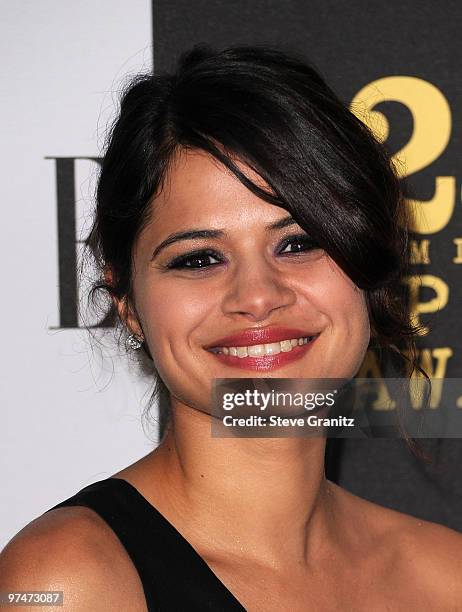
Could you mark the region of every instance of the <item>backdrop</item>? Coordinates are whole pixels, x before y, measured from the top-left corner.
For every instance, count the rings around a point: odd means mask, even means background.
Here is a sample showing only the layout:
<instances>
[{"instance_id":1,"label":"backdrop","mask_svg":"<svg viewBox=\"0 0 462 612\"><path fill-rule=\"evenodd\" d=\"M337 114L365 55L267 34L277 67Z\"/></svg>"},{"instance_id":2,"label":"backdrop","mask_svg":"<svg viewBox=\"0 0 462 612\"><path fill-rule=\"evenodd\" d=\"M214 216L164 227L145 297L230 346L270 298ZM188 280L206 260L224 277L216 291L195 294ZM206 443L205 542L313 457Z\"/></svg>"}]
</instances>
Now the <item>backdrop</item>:
<instances>
[{"instance_id":1,"label":"backdrop","mask_svg":"<svg viewBox=\"0 0 462 612\"><path fill-rule=\"evenodd\" d=\"M153 17L155 71L167 69L180 52L197 42L207 42L218 48L239 44L277 44L301 53L318 68L342 99L362 118L368 121L392 153L409 185L409 203L416 207L416 223L413 246L414 273L406 280L410 295L415 303L415 317L428 328L419 343L420 364L435 378L461 378L461 300L462 226L461 186L462 90L460 75L462 4L449 0L439 3L429 0L417 2L354 0L348 3L329 0L235 0L231 4L215 0L154 0ZM329 476L357 494L377 502L421 517L438 521L462 530L462 480L459 475L462 458L462 439L426 440L424 446L434 460L429 467L415 458L400 440L337 440L330 447L328 470ZM362 375L380 372L371 353Z\"/></svg>"},{"instance_id":2,"label":"backdrop","mask_svg":"<svg viewBox=\"0 0 462 612\"><path fill-rule=\"evenodd\" d=\"M77 3L52 0L8 2L1 1L0 40L2 70L0 104L1 111L0 166L3 172L0 186L2 213L2 238L0 242L2 266L1 438L0 547L31 519L89 483L105 477L150 451L153 445L149 438L158 439L155 431L144 433L140 419L146 386L107 337L102 347L83 330L82 312L78 313L78 302L84 295L84 287L79 291L76 282L80 242L88 230L97 163L106 127L117 109L117 95L126 75L152 69L152 29L151 8L149 0L82 0Z\"/></svg>"},{"instance_id":3,"label":"backdrop","mask_svg":"<svg viewBox=\"0 0 462 612\"><path fill-rule=\"evenodd\" d=\"M415 316L429 328L419 342L421 363L433 377L459 377L461 368L460 331L462 241L459 149L461 142L460 31L462 8L455 1L414 3L355 1L345 4L327 0L243 1L129 0L69 3L53 0L0 2L2 71L1 198L4 214L1 246L3 265L2 401L0 546L34 517L87 484L107 476L150 451L158 439L155 425L145 433L140 419L150 381L140 378L135 367L120 356L109 335L102 344L92 341L82 327L84 286L78 286L77 277L81 243L89 227L93 193L105 128L117 110L117 96L126 76L153 68L158 72L170 68L180 52L197 42L208 42L219 48L239 44L267 43L288 46L304 54L321 72L339 95L369 122L400 161L403 176L407 176L420 221L414 229L414 271L406 283L416 303ZM335 441L329 451L329 475L354 492L385 505L462 529L460 462L462 458L462 440L427 441L435 462L429 468L415 459L399 440ZM366 364L370 371L375 365L372 355ZM102 321L92 321L98 331Z\"/></svg>"}]
</instances>

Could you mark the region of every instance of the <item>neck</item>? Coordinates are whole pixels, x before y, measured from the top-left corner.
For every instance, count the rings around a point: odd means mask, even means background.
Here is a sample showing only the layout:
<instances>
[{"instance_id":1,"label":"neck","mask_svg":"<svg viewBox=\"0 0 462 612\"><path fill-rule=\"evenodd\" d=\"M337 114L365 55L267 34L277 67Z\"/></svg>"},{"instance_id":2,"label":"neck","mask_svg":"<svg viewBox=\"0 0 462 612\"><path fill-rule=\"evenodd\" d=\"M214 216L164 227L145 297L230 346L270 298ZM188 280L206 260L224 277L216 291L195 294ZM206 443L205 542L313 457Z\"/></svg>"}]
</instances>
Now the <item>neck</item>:
<instances>
[{"instance_id":1,"label":"neck","mask_svg":"<svg viewBox=\"0 0 462 612\"><path fill-rule=\"evenodd\" d=\"M307 564L311 551L325 545L333 533L333 498L330 484L324 477L325 438L213 438L210 433L211 417L187 407L172 405L172 425L161 445L152 456L156 474L161 474L162 494L174 510L187 518L193 528L197 527L197 533L203 533L203 525L207 524L207 537L215 549L219 547L228 554L245 554L275 565L291 562Z\"/></svg>"}]
</instances>

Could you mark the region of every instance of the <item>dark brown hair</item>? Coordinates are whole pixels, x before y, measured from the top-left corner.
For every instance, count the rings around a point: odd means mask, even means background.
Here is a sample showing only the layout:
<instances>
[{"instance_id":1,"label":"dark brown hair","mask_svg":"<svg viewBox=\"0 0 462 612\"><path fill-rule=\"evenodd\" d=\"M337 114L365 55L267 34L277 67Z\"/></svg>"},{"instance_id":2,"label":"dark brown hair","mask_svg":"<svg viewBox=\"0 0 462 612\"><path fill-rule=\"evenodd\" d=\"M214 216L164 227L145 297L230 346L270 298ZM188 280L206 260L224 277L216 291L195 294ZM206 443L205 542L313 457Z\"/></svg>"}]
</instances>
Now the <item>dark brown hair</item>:
<instances>
[{"instance_id":1,"label":"dark brown hair","mask_svg":"<svg viewBox=\"0 0 462 612\"><path fill-rule=\"evenodd\" d=\"M365 294L370 320L373 346L393 351L402 358L402 371L407 377L417 367L415 337L419 330L412 322L402 279L409 269L408 229L409 221L398 178L385 149L364 125L332 91L317 72L303 58L268 47L239 47L216 51L205 45L199 45L181 56L174 72L166 74L144 74L132 79L121 96L120 112L110 131L98 185L94 223L87 244L102 275L91 288L90 299L98 292L133 302L131 270L133 247L141 231L150 218L152 199L161 188L175 153L182 148L200 149L209 153L229 168L244 185L260 198L287 210L301 227L319 244ZM236 157L247 164L265 180L270 189L265 190L250 181L233 162ZM106 267L112 270L112 283L106 282L102 273Z\"/></svg>"}]
</instances>

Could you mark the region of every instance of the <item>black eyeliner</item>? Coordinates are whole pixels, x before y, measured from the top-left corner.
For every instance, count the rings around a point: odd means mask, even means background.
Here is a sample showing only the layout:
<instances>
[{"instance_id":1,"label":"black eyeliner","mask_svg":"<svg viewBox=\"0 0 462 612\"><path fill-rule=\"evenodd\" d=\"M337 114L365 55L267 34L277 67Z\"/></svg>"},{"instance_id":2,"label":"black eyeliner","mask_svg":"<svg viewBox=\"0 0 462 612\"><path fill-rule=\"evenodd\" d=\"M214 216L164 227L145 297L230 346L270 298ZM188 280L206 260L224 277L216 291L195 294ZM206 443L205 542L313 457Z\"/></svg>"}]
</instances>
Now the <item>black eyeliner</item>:
<instances>
[{"instance_id":1,"label":"black eyeliner","mask_svg":"<svg viewBox=\"0 0 462 612\"><path fill-rule=\"evenodd\" d=\"M222 259L215 250L211 249L200 249L193 251L180 255L176 257L163 267L168 270L174 269L199 270L207 268L218 264L211 264L207 266L196 267L183 265L182 264L188 261L190 258L204 256L209 256L213 257L222 262Z\"/></svg>"},{"instance_id":2,"label":"black eyeliner","mask_svg":"<svg viewBox=\"0 0 462 612\"><path fill-rule=\"evenodd\" d=\"M316 249L320 248L319 243L310 236L306 234L295 234L284 238L278 250L282 250L288 246L293 241L298 240L305 245L306 245L312 249ZM287 255L296 254L297 251L291 253L280 253L283 255ZM298 251L300 253L305 251Z\"/></svg>"},{"instance_id":3,"label":"black eyeliner","mask_svg":"<svg viewBox=\"0 0 462 612\"><path fill-rule=\"evenodd\" d=\"M206 249L198 249L178 256L165 265L161 266L164 271L175 270L195 270L193 271L204 270L213 267L224 261L221 255L218 254L216 250L204 248ZM319 248L319 244L307 234L294 234L283 239L277 249L277 252L287 247L293 241L298 241L311 249ZM198 267L184 265L189 259L202 256L210 256L220 261L218 263L210 264L203 266L196 266ZM296 255L299 253L308 252L303 250L286 253L279 253L282 255Z\"/></svg>"}]
</instances>

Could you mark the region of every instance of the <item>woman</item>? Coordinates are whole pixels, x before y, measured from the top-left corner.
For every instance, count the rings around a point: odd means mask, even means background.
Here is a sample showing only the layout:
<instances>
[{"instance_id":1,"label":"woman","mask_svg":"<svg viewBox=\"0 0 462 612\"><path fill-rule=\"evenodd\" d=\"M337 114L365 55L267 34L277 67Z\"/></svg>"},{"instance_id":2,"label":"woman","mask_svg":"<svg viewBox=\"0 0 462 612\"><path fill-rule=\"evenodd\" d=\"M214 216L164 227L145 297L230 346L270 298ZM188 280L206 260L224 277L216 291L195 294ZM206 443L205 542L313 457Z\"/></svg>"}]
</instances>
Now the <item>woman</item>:
<instances>
[{"instance_id":1,"label":"woman","mask_svg":"<svg viewBox=\"0 0 462 612\"><path fill-rule=\"evenodd\" d=\"M66 610L260 610L462 610L460 533L395 512L357 498L324 478L325 437L211 437L212 381L218 378L351 378L357 373L372 339L377 346L412 349L415 332L399 285L408 261L405 211L396 177L386 154L363 125L303 61L269 48L236 48L218 52L198 46L181 58L176 73L135 79L123 96L120 115L111 133L98 186L96 216L89 243L105 277L95 288L108 291L129 334L131 348L142 346L153 361L162 387L169 396L170 418L161 446L136 463L93 485L34 520L13 538L2 554L1 590L63 590Z\"/></svg>"}]
</instances>

